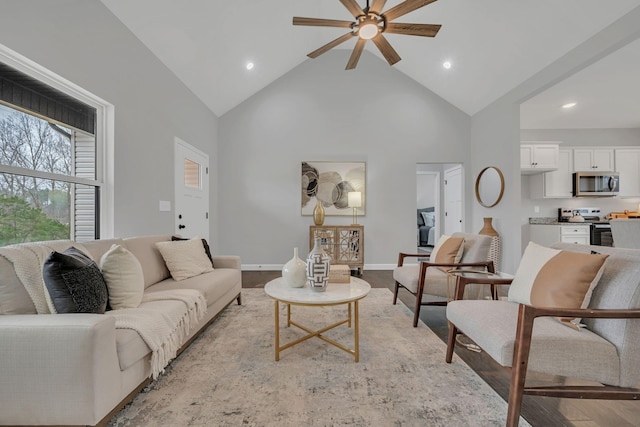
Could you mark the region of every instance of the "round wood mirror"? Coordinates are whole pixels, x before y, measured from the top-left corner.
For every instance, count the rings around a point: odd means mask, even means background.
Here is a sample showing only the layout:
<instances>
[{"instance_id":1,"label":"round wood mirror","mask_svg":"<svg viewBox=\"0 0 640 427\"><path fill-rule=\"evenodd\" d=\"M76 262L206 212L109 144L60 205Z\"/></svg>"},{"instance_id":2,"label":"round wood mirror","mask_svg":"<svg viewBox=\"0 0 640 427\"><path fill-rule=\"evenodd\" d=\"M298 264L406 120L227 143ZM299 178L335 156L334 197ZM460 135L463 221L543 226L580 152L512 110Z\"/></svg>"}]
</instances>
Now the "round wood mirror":
<instances>
[{"instance_id":1,"label":"round wood mirror","mask_svg":"<svg viewBox=\"0 0 640 427\"><path fill-rule=\"evenodd\" d=\"M490 166L483 169L478 176L476 181L475 188L476 199L480 204L481 206L489 208L496 206L500 201L504 192L504 177L500 169L496 167Z\"/></svg>"}]
</instances>

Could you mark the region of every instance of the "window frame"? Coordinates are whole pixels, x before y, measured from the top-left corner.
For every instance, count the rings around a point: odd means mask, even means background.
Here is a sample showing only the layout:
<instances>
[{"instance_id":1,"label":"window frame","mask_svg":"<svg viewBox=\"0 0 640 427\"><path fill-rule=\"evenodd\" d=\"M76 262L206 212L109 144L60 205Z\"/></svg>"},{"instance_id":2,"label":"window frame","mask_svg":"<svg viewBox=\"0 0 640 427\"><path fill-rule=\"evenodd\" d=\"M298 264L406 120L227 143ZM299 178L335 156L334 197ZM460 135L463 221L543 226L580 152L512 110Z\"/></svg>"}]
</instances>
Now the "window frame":
<instances>
[{"instance_id":1,"label":"window frame","mask_svg":"<svg viewBox=\"0 0 640 427\"><path fill-rule=\"evenodd\" d=\"M98 184L99 198L96 207L99 211L98 223L100 239L114 238L114 225L115 213L114 209L115 197L114 193L115 111L114 105L110 103L5 46L0 43L0 61L62 92L79 100L96 109L96 130L95 134L96 146L96 179L93 180L66 175L64 181L92 186ZM38 178L59 180L60 176L56 174L11 166L0 165L0 172L31 176Z\"/></svg>"}]
</instances>

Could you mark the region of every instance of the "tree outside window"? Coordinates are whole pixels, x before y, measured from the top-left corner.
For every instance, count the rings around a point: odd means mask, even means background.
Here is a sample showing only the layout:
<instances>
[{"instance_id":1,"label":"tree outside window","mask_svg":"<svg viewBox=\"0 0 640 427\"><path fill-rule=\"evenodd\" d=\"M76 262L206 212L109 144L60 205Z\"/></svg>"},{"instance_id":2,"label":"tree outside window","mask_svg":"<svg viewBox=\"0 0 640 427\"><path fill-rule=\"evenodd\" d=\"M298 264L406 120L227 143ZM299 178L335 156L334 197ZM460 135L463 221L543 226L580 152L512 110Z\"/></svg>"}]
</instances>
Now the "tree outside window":
<instances>
[{"instance_id":1,"label":"tree outside window","mask_svg":"<svg viewBox=\"0 0 640 427\"><path fill-rule=\"evenodd\" d=\"M0 246L10 244L23 242L73 238L73 220L77 184L64 178L75 176L74 131L31 115L0 105L0 164L11 168L15 173L0 173ZM43 172L46 177L59 175L62 179L48 179L30 171ZM94 188L83 186L85 191L95 192Z\"/></svg>"}]
</instances>

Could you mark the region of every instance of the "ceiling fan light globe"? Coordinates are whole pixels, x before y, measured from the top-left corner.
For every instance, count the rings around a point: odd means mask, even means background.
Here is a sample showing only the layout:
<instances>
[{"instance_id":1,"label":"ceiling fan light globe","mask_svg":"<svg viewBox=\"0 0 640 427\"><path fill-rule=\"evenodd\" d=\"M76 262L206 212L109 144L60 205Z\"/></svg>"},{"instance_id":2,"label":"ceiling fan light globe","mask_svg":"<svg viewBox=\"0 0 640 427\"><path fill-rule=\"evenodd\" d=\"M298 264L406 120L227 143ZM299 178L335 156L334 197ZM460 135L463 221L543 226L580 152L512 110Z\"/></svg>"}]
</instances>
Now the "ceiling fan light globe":
<instances>
[{"instance_id":1,"label":"ceiling fan light globe","mask_svg":"<svg viewBox=\"0 0 640 427\"><path fill-rule=\"evenodd\" d=\"M359 28L358 33L359 37L366 40L372 39L374 37L378 34L379 27L375 24L373 23L370 23L363 25Z\"/></svg>"}]
</instances>

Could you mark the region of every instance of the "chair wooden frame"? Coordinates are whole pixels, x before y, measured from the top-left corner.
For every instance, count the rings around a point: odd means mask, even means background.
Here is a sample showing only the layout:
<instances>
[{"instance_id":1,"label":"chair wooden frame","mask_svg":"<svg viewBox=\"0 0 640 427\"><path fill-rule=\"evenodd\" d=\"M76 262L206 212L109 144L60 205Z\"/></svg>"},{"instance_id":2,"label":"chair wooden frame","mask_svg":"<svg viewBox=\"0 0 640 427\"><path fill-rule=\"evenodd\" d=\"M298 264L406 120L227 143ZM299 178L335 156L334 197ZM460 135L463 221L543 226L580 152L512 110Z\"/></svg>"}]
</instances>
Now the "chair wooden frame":
<instances>
[{"instance_id":1,"label":"chair wooden frame","mask_svg":"<svg viewBox=\"0 0 640 427\"><path fill-rule=\"evenodd\" d=\"M560 385L537 387L526 387L525 383L534 322L537 317L602 318L614 319L627 318L640 318L640 309L628 310L604 309L573 309L539 308L523 304L519 304L518 316L508 400L507 427L517 427L524 395L588 399L621 400L640 400L640 389L603 385L597 386L566 386ZM461 333L453 323L449 322L449 333L447 343L446 363L451 363L456 341L456 335ZM456 297L464 295L464 284L456 288Z\"/></svg>"},{"instance_id":2,"label":"chair wooden frame","mask_svg":"<svg viewBox=\"0 0 640 427\"><path fill-rule=\"evenodd\" d=\"M422 298L424 294L424 290L427 268L432 267L448 267L452 268L467 267L483 267L490 273L495 273L495 269L493 261L489 261L466 263L434 263L421 261L418 282L417 292L415 293L397 281L395 283L393 304L396 304L400 286L416 297L414 312L413 326L417 328L419 317L420 309L422 305L430 305L445 306L448 301L436 301L422 302ZM418 258L428 258L429 254L412 254L399 252L397 267L403 267L405 258L415 257Z\"/></svg>"}]
</instances>

